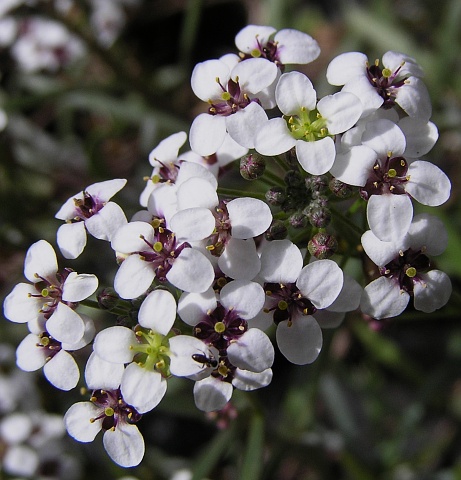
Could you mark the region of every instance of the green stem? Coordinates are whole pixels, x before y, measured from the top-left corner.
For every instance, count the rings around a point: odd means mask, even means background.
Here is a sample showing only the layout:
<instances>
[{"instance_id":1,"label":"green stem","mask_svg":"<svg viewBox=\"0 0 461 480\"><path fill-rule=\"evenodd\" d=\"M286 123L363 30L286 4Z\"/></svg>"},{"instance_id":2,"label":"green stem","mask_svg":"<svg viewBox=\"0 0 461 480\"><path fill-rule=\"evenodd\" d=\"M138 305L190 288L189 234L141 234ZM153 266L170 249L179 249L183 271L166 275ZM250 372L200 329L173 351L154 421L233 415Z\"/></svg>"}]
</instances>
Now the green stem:
<instances>
[{"instance_id":1,"label":"green stem","mask_svg":"<svg viewBox=\"0 0 461 480\"><path fill-rule=\"evenodd\" d=\"M87 299L79 302L79 305L82 305L90 308L94 308L100 310L101 308L98 302L94 300Z\"/></svg>"},{"instance_id":2,"label":"green stem","mask_svg":"<svg viewBox=\"0 0 461 480\"><path fill-rule=\"evenodd\" d=\"M250 197L262 200L264 201L265 199L265 194L261 192L241 191L243 190L236 189L232 189L228 188L218 187L218 191L217 189L218 194L223 196L236 198L241 197Z\"/></svg>"}]
</instances>

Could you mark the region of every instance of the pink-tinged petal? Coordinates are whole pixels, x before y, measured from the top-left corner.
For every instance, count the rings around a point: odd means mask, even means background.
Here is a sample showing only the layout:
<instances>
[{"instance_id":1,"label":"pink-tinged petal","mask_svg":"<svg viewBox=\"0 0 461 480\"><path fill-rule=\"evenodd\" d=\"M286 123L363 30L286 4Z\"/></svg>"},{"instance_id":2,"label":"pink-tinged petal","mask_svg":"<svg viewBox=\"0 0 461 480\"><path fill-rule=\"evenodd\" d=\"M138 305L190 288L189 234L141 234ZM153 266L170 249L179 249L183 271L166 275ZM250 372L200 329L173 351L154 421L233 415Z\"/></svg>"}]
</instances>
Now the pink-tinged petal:
<instances>
[{"instance_id":1,"label":"pink-tinged petal","mask_svg":"<svg viewBox=\"0 0 461 480\"><path fill-rule=\"evenodd\" d=\"M210 287L214 280L214 271L212 265L206 256L199 251L193 248L184 248L174 262L172 267L166 276L167 280L176 287L186 292L190 292L201 293L206 291Z\"/></svg>"},{"instance_id":2,"label":"pink-tinged petal","mask_svg":"<svg viewBox=\"0 0 461 480\"><path fill-rule=\"evenodd\" d=\"M432 256L437 256L444 252L448 245L448 233L442 220L436 216L425 213L421 214L415 215L409 230L409 241L410 245L415 251L424 248L425 254Z\"/></svg>"},{"instance_id":3,"label":"pink-tinged petal","mask_svg":"<svg viewBox=\"0 0 461 480\"><path fill-rule=\"evenodd\" d=\"M361 242L364 250L368 257L379 267L383 267L398 256L400 250L405 251L410 246L407 237L404 237L404 239L393 242L387 242L381 241L370 229L361 236Z\"/></svg>"},{"instance_id":4,"label":"pink-tinged petal","mask_svg":"<svg viewBox=\"0 0 461 480\"><path fill-rule=\"evenodd\" d=\"M54 338L60 342L68 343L72 344L78 342L83 337L85 330L85 325L79 314L77 313L64 303L60 302L51 316L46 323L47 332Z\"/></svg>"},{"instance_id":5,"label":"pink-tinged petal","mask_svg":"<svg viewBox=\"0 0 461 480\"><path fill-rule=\"evenodd\" d=\"M336 153L335 145L333 139L329 137L326 137L313 142L300 140L296 141L296 152L298 160L304 170L313 175L322 175L330 170L333 165L335 159Z\"/></svg>"},{"instance_id":6,"label":"pink-tinged petal","mask_svg":"<svg viewBox=\"0 0 461 480\"><path fill-rule=\"evenodd\" d=\"M92 442L101 429L102 419L98 419L92 422L89 420L97 417L101 413L99 408L91 402L79 402L74 404L69 408L64 416L64 423L69 435L78 441L85 443Z\"/></svg>"},{"instance_id":7,"label":"pink-tinged petal","mask_svg":"<svg viewBox=\"0 0 461 480\"><path fill-rule=\"evenodd\" d=\"M127 220L125 214L120 206L113 202L108 202L99 212L85 221L85 225L89 233L96 238L102 240L110 241L119 228L127 223Z\"/></svg>"},{"instance_id":8,"label":"pink-tinged petal","mask_svg":"<svg viewBox=\"0 0 461 480\"><path fill-rule=\"evenodd\" d=\"M303 108L312 111L316 107L317 95L312 83L307 76L299 72L294 71L292 72L283 74L280 78L277 85L275 94L278 107L284 115L298 115Z\"/></svg>"},{"instance_id":9,"label":"pink-tinged petal","mask_svg":"<svg viewBox=\"0 0 461 480\"><path fill-rule=\"evenodd\" d=\"M44 298L41 296L37 297L33 296L39 294L33 285L25 283L18 283L4 300L3 307L4 316L9 320L15 323L24 323L36 320L41 314L40 312L44 304Z\"/></svg>"},{"instance_id":10,"label":"pink-tinged petal","mask_svg":"<svg viewBox=\"0 0 461 480\"><path fill-rule=\"evenodd\" d=\"M121 382L121 392L123 397L126 402L134 407L141 414L148 412L157 406L163 398L167 389L167 384L166 380L159 372L147 369L133 362L126 367Z\"/></svg>"},{"instance_id":11,"label":"pink-tinged petal","mask_svg":"<svg viewBox=\"0 0 461 480\"><path fill-rule=\"evenodd\" d=\"M260 330L255 328L251 328L244 333L241 337L231 343L227 349L228 358L231 364L243 370L247 370L260 373L272 366L274 359L274 348L268 336Z\"/></svg>"},{"instance_id":12,"label":"pink-tinged petal","mask_svg":"<svg viewBox=\"0 0 461 480\"><path fill-rule=\"evenodd\" d=\"M111 243L111 247L117 252L128 254L134 252L145 251L148 246L146 241L152 244L155 242L155 233L153 227L148 222L135 221L122 226L113 237Z\"/></svg>"},{"instance_id":13,"label":"pink-tinged petal","mask_svg":"<svg viewBox=\"0 0 461 480\"><path fill-rule=\"evenodd\" d=\"M114 288L121 298L128 299L133 299L143 294L150 287L155 276L155 274L152 263L142 260L140 256L136 254L133 254L123 261L116 274L114 280Z\"/></svg>"},{"instance_id":14,"label":"pink-tinged petal","mask_svg":"<svg viewBox=\"0 0 461 480\"><path fill-rule=\"evenodd\" d=\"M452 285L449 276L445 273L439 270L432 270L424 274L419 275L418 280L414 282L414 305L415 309L427 313L431 313L445 305L448 301L452 292Z\"/></svg>"},{"instance_id":15,"label":"pink-tinged petal","mask_svg":"<svg viewBox=\"0 0 461 480\"><path fill-rule=\"evenodd\" d=\"M46 361L48 355L45 348L37 346L40 340L38 336L31 333L26 336L17 347L16 354L16 362L19 368L25 371L35 371L43 367Z\"/></svg>"},{"instance_id":16,"label":"pink-tinged petal","mask_svg":"<svg viewBox=\"0 0 461 480\"><path fill-rule=\"evenodd\" d=\"M278 155L287 152L296 145L296 139L291 135L286 122L283 118L272 118L260 128L259 132L255 137L255 149L263 155L269 155L267 156Z\"/></svg>"},{"instance_id":17,"label":"pink-tinged petal","mask_svg":"<svg viewBox=\"0 0 461 480\"><path fill-rule=\"evenodd\" d=\"M176 161L178 154L179 150L185 142L187 138L186 132L182 131L173 134L162 140L150 153L148 158L150 163L153 167L159 166L159 165Z\"/></svg>"},{"instance_id":18,"label":"pink-tinged petal","mask_svg":"<svg viewBox=\"0 0 461 480\"><path fill-rule=\"evenodd\" d=\"M238 79L240 87L243 92L255 95L257 97L258 92L264 89L273 83L278 74L278 68L274 63L262 58L252 58L244 61L240 62L232 69L231 76L233 80Z\"/></svg>"},{"instance_id":19,"label":"pink-tinged petal","mask_svg":"<svg viewBox=\"0 0 461 480\"><path fill-rule=\"evenodd\" d=\"M201 321L206 316L206 312L210 310L213 311L217 305L216 295L213 289L209 288L204 293L183 293L180 298L178 304L178 314L185 323L189 325L194 326Z\"/></svg>"},{"instance_id":20,"label":"pink-tinged petal","mask_svg":"<svg viewBox=\"0 0 461 480\"><path fill-rule=\"evenodd\" d=\"M95 292L98 286L98 280L96 276L92 274L78 274L74 271L69 274L64 283L63 287L62 300L72 302L78 302L87 298Z\"/></svg>"},{"instance_id":21,"label":"pink-tinged petal","mask_svg":"<svg viewBox=\"0 0 461 480\"><path fill-rule=\"evenodd\" d=\"M92 352L87 362L85 369L85 379L88 389L96 389L115 390L119 388L124 370L124 366L122 363L118 364L104 360L94 352Z\"/></svg>"},{"instance_id":22,"label":"pink-tinged petal","mask_svg":"<svg viewBox=\"0 0 461 480\"><path fill-rule=\"evenodd\" d=\"M398 121L399 128L403 131L406 139L406 145L405 156L412 158L418 158L428 153L435 144L439 136L437 127L434 123L425 121L418 118L414 118L407 116Z\"/></svg>"},{"instance_id":23,"label":"pink-tinged petal","mask_svg":"<svg viewBox=\"0 0 461 480\"><path fill-rule=\"evenodd\" d=\"M138 321L140 325L163 335L167 335L173 326L176 316L176 302L172 294L168 290L157 289L152 292L146 297L142 303L138 313Z\"/></svg>"},{"instance_id":24,"label":"pink-tinged petal","mask_svg":"<svg viewBox=\"0 0 461 480\"><path fill-rule=\"evenodd\" d=\"M103 436L103 441L104 447L110 458L117 464L126 468L137 466L143 459L145 451L145 445L143 437L136 425L131 425L123 422L119 422L114 430L106 430Z\"/></svg>"},{"instance_id":25,"label":"pink-tinged petal","mask_svg":"<svg viewBox=\"0 0 461 480\"><path fill-rule=\"evenodd\" d=\"M231 223L231 233L234 238L245 239L258 236L266 231L269 227L272 221L272 214L268 205L263 201L249 197L240 197L232 200L226 205Z\"/></svg>"},{"instance_id":26,"label":"pink-tinged petal","mask_svg":"<svg viewBox=\"0 0 461 480\"><path fill-rule=\"evenodd\" d=\"M216 188L205 179L198 177L193 177L184 182L178 187L177 194L177 200L178 210L181 210L193 208L205 208L211 210L220 203L216 192Z\"/></svg>"},{"instance_id":27,"label":"pink-tinged petal","mask_svg":"<svg viewBox=\"0 0 461 480\"><path fill-rule=\"evenodd\" d=\"M56 273L58 269L56 254L52 246L46 240L40 240L29 247L26 255L24 267L24 274L27 279L33 283L42 281L42 279L37 277L36 274L48 280L52 283L56 283Z\"/></svg>"},{"instance_id":28,"label":"pink-tinged petal","mask_svg":"<svg viewBox=\"0 0 461 480\"><path fill-rule=\"evenodd\" d=\"M258 49L259 45L265 45L269 40L271 36L276 32L275 28L268 26L252 25L248 25L238 32L235 38L235 44L240 52L251 54L252 50Z\"/></svg>"},{"instance_id":29,"label":"pink-tinged petal","mask_svg":"<svg viewBox=\"0 0 461 480\"><path fill-rule=\"evenodd\" d=\"M407 195L400 195L387 194L383 195L372 195L368 201L367 210L367 218L370 228L377 237L383 242L395 241L406 235L410 227L413 216L413 208L411 200Z\"/></svg>"},{"instance_id":30,"label":"pink-tinged petal","mask_svg":"<svg viewBox=\"0 0 461 480\"><path fill-rule=\"evenodd\" d=\"M189 139L192 151L202 156L209 156L216 152L222 145L227 134L226 125L226 117L204 113L197 116L194 120L190 128Z\"/></svg>"},{"instance_id":31,"label":"pink-tinged petal","mask_svg":"<svg viewBox=\"0 0 461 480\"><path fill-rule=\"evenodd\" d=\"M363 313L377 319L389 318L397 316L404 311L408 304L410 298L409 294L400 289L398 282L394 279L390 279L382 276L373 281L365 287L362 297L360 307Z\"/></svg>"},{"instance_id":32,"label":"pink-tinged petal","mask_svg":"<svg viewBox=\"0 0 461 480\"><path fill-rule=\"evenodd\" d=\"M424 205L433 206L438 206L443 204L449 199L451 191L451 182L445 173L435 165L429 162L417 160L409 165L408 172L409 180L405 187L406 192L410 194L413 198Z\"/></svg>"},{"instance_id":33,"label":"pink-tinged petal","mask_svg":"<svg viewBox=\"0 0 461 480\"><path fill-rule=\"evenodd\" d=\"M317 104L317 108L322 117L326 119L328 131L333 135L341 133L353 127L362 114L362 106L357 96L351 93L342 91L335 94L323 97Z\"/></svg>"},{"instance_id":34,"label":"pink-tinged petal","mask_svg":"<svg viewBox=\"0 0 461 480\"><path fill-rule=\"evenodd\" d=\"M272 379L273 375L272 369L269 368L261 372L256 372L245 370L240 370L238 367L234 373L234 377L232 381L232 385L236 388L243 391L252 391L269 385Z\"/></svg>"},{"instance_id":35,"label":"pink-tinged petal","mask_svg":"<svg viewBox=\"0 0 461 480\"><path fill-rule=\"evenodd\" d=\"M80 221L73 223L65 223L58 228L57 235L57 243L63 256L67 259L76 259L83 251L87 242L87 235L84 221Z\"/></svg>"},{"instance_id":36,"label":"pink-tinged petal","mask_svg":"<svg viewBox=\"0 0 461 480\"><path fill-rule=\"evenodd\" d=\"M317 59L320 54L320 48L316 40L307 34L303 32L293 29L282 29L274 36L274 41L278 43L277 51L279 60L283 64L307 64Z\"/></svg>"},{"instance_id":37,"label":"pink-tinged petal","mask_svg":"<svg viewBox=\"0 0 461 480\"><path fill-rule=\"evenodd\" d=\"M295 283L303 266L303 257L298 247L289 240L276 240L266 244L262 250L261 259L261 269L259 275L264 282L275 283Z\"/></svg>"},{"instance_id":38,"label":"pink-tinged petal","mask_svg":"<svg viewBox=\"0 0 461 480\"><path fill-rule=\"evenodd\" d=\"M265 294L263 288L258 283L245 280L235 280L228 283L221 289L220 300L221 304L228 310L235 309L238 313L240 317L246 320L252 318L257 315L264 305L265 299Z\"/></svg>"},{"instance_id":39,"label":"pink-tinged petal","mask_svg":"<svg viewBox=\"0 0 461 480\"><path fill-rule=\"evenodd\" d=\"M196 64L191 75L191 86L194 93L198 98L205 102L220 99L223 92L222 87L227 88L227 83L230 77L230 71L226 63L216 59L212 59ZM217 80L217 79L219 79L220 85Z\"/></svg>"},{"instance_id":40,"label":"pink-tinged petal","mask_svg":"<svg viewBox=\"0 0 461 480\"><path fill-rule=\"evenodd\" d=\"M207 412L221 410L228 402L232 396L233 388L232 384L210 376L195 383L193 391L196 406L201 410Z\"/></svg>"},{"instance_id":41,"label":"pink-tinged petal","mask_svg":"<svg viewBox=\"0 0 461 480\"><path fill-rule=\"evenodd\" d=\"M212 347L215 352L212 352L209 346L202 341L194 337L186 335L178 335L169 339L170 355L170 371L172 375L188 377L207 371L208 376L217 366L208 366L204 363L194 360L193 356L198 355L202 355L207 358L217 362L220 353Z\"/></svg>"},{"instance_id":42,"label":"pink-tinged petal","mask_svg":"<svg viewBox=\"0 0 461 480\"><path fill-rule=\"evenodd\" d=\"M386 159L390 151L392 157L398 156L403 154L406 148L406 142L405 137L401 129L393 122L386 119L378 119L380 120L371 121L367 123L365 131L362 137L362 143L371 148L376 152L378 157L382 159Z\"/></svg>"},{"instance_id":43,"label":"pink-tinged petal","mask_svg":"<svg viewBox=\"0 0 461 480\"><path fill-rule=\"evenodd\" d=\"M268 118L266 112L257 102L251 102L247 107L229 116L225 117L226 128L230 137L241 146L247 148L255 148L255 137L259 132L263 125L267 124Z\"/></svg>"},{"instance_id":44,"label":"pink-tinged petal","mask_svg":"<svg viewBox=\"0 0 461 480\"><path fill-rule=\"evenodd\" d=\"M342 92L354 94L359 99L362 106L362 118L368 117L376 112L382 105L384 101L382 97L374 87L370 83L367 77L364 75L353 79L353 80L347 82L342 89Z\"/></svg>"},{"instance_id":45,"label":"pink-tinged petal","mask_svg":"<svg viewBox=\"0 0 461 480\"><path fill-rule=\"evenodd\" d=\"M396 102L409 116L418 118L422 120L428 121L432 114L432 104L429 93L426 86L423 81L416 77L410 77L405 80L405 85L397 89Z\"/></svg>"},{"instance_id":46,"label":"pink-tinged petal","mask_svg":"<svg viewBox=\"0 0 461 480\"><path fill-rule=\"evenodd\" d=\"M64 350L61 350L44 365L43 370L45 376L50 383L57 388L64 391L68 391L74 388L77 384L80 377L80 373L77 364L71 354L70 354Z\"/></svg>"},{"instance_id":47,"label":"pink-tinged petal","mask_svg":"<svg viewBox=\"0 0 461 480\"><path fill-rule=\"evenodd\" d=\"M334 177L346 184L356 186L364 186L366 183L376 160L376 152L372 149L363 145L351 146L353 147L343 153L337 153L335 160L330 172Z\"/></svg>"},{"instance_id":48,"label":"pink-tinged petal","mask_svg":"<svg viewBox=\"0 0 461 480\"><path fill-rule=\"evenodd\" d=\"M122 364L128 363L132 361L135 353L131 346L138 344L135 333L129 328L121 326L113 326L100 331L96 336L94 340L93 348L96 354L104 360L108 362Z\"/></svg>"},{"instance_id":49,"label":"pink-tinged petal","mask_svg":"<svg viewBox=\"0 0 461 480\"><path fill-rule=\"evenodd\" d=\"M320 309L329 307L339 295L343 286L344 280L344 276L340 267L332 260L325 259L312 262L302 269L298 278L296 284L303 296L309 299L316 308Z\"/></svg>"},{"instance_id":50,"label":"pink-tinged petal","mask_svg":"<svg viewBox=\"0 0 461 480\"><path fill-rule=\"evenodd\" d=\"M292 363L299 365L309 364L315 361L321 350L323 341L322 332L314 317L310 316L298 316L289 326L288 321L282 321L278 326L276 332L276 339L278 347L283 355Z\"/></svg>"},{"instance_id":51,"label":"pink-tinged petal","mask_svg":"<svg viewBox=\"0 0 461 480\"><path fill-rule=\"evenodd\" d=\"M339 55L331 61L327 68L326 77L328 82L332 85L340 86L345 84L350 80L355 80L358 76L365 76L368 59L365 54L358 52L348 52Z\"/></svg>"},{"instance_id":52,"label":"pink-tinged petal","mask_svg":"<svg viewBox=\"0 0 461 480\"><path fill-rule=\"evenodd\" d=\"M231 237L228 242L224 251L218 260L218 266L223 273L233 279L250 280L254 278L260 271L261 262L257 252L255 243L253 239L243 240Z\"/></svg>"},{"instance_id":53,"label":"pink-tinged petal","mask_svg":"<svg viewBox=\"0 0 461 480\"><path fill-rule=\"evenodd\" d=\"M103 203L107 202L118 192L126 185L127 181L126 179L114 179L95 183L87 187L85 190L88 193L92 196L99 199Z\"/></svg>"}]
</instances>

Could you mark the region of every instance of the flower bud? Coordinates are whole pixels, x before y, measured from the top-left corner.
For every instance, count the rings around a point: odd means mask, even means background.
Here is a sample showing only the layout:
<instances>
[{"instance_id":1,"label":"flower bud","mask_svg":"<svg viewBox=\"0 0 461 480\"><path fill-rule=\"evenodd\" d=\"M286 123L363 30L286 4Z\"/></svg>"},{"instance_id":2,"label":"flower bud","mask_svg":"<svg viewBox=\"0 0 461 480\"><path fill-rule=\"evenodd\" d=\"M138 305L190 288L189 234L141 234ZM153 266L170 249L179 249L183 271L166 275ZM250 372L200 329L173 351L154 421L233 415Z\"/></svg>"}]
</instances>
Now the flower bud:
<instances>
[{"instance_id":1,"label":"flower bud","mask_svg":"<svg viewBox=\"0 0 461 480\"><path fill-rule=\"evenodd\" d=\"M333 194L338 197L344 199L348 198L352 196L354 192L354 188L350 185L346 184L335 178L332 178L329 183L329 187Z\"/></svg>"},{"instance_id":2,"label":"flower bud","mask_svg":"<svg viewBox=\"0 0 461 480\"><path fill-rule=\"evenodd\" d=\"M276 206L280 206L285 202L286 198L285 189L281 187L277 186L273 186L275 187L272 187L266 192L265 197L267 202L271 205Z\"/></svg>"},{"instance_id":3,"label":"flower bud","mask_svg":"<svg viewBox=\"0 0 461 480\"><path fill-rule=\"evenodd\" d=\"M241 158L240 161L240 173L242 177L246 180L256 180L264 174L266 164L264 158L260 155L256 153L252 153Z\"/></svg>"},{"instance_id":4,"label":"flower bud","mask_svg":"<svg viewBox=\"0 0 461 480\"><path fill-rule=\"evenodd\" d=\"M328 208L321 206L315 206L310 208L307 216L311 225L317 228L324 228L330 224L331 218L331 213Z\"/></svg>"},{"instance_id":5,"label":"flower bud","mask_svg":"<svg viewBox=\"0 0 461 480\"><path fill-rule=\"evenodd\" d=\"M290 225L295 228L303 228L307 226L308 222L308 220L306 216L301 212L296 212L290 216L288 220Z\"/></svg>"},{"instance_id":6,"label":"flower bud","mask_svg":"<svg viewBox=\"0 0 461 480\"><path fill-rule=\"evenodd\" d=\"M110 310L117 306L118 301L119 303L120 297L113 288L107 287L100 291L97 296L97 300L99 305L102 309Z\"/></svg>"},{"instance_id":7,"label":"flower bud","mask_svg":"<svg viewBox=\"0 0 461 480\"><path fill-rule=\"evenodd\" d=\"M333 235L323 232L319 232L309 241L308 246L308 250L310 254L318 259L325 259L330 257L336 252L338 247L338 243L336 239Z\"/></svg>"},{"instance_id":8,"label":"flower bud","mask_svg":"<svg viewBox=\"0 0 461 480\"><path fill-rule=\"evenodd\" d=\"M311 190L313 192L321 193L325 192L328 186L328 180L326 176L325 175L322 175L318 176L311 176L307 178L306 177L305 183L307 188Z\"/></svg>"},{"instance_id":9,"label":"flower bud","mask_svg":"<svg viewBox=\"0 0 461 480\"><path fill-rule=\"evenodd\" d=\"M277 220L273 222L273 223L266 232L265 235L266 239L270 241L275 240L281 240L286 238L288 231L286 225L281 221Z\"/></svg>"},{"instance_id":10,"label":"flower bud","mask_svg":"<svg viewBox=\"0 0 461 480\"><path fill-rule=\"evenodd\" d=\"M295 170L291 170L286 173L284 180L287 186L292 187L299 187L304 184L303 183L304 181L302 176L299 172Z\"/></svg>"}]
</instances>

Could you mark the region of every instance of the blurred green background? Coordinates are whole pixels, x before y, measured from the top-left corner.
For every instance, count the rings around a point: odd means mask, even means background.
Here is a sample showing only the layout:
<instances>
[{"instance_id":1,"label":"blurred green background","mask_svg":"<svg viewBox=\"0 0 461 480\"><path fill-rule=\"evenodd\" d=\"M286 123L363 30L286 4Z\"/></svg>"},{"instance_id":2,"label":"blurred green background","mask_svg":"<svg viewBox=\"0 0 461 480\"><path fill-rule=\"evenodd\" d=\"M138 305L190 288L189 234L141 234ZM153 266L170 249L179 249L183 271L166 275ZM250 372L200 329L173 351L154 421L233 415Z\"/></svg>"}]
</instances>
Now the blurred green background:
<instances>
[{"instance_id":1,"label":"blurred green background","mask_svg":"<svg viewBox=\"0 0 461 480\"><path fill-rule=\"evenodd\" d=\"M320 96L335 91L325 82L325 67L337 53L354 50L365 52L372 61L391 49L413 56L426 72L425 80L433 102L433 122L438 126L440 138L427 157L448 174L452 183L452 198L440 208L425 210L442 217L450 236L448 251L436 259L436 266L451 275L454 292L448 305L431 316L409 312L374 329L357 314L350 314L339 328L325 332L325 346L318 360L310 366L295 367L276 355L273 384L252 394L235 393L233 399L239 413L227 429L218 429L216 420L199 412L193 405L192 382L171 380L166 398L139 423L148 447L142 466L126 471L112 464L103 450L100 438L86 446L66 438L70 451L81 461L83 479L118 478L130 474L140 479L171 479L175 471L184 467L194 472L194 480L206 478L213 480L454 480L461 479L461 206L459 199L461 172L461 2L457 0L381 0L354 2L345 1L257 0L236 1L216 0L141 0L124 5L124 26L111 47L99 44L90 24L91 3L76 0L70 9L57 8L57 1L35 1L20 5L7 14L21 19L36 14L62 23L85 44L86 54L58 71L25 72L18 67L8 46L0 48L0 106L8 115L8 124L0 134L0 298L4 297L23 276L24 253L31 243L43 238L55 245L55 232L60 223L53 216L66 199L94 182L119 177L128 178L128 185L116 198L129 218L137 209L144 176L152 173L147 154L167 135L187 128L203 107L190 90L189 75L197 62L235 51L234 35L248 23L296 28L312 35L323 49L319 59L300 69L310 76ZM85 254L70 265L78 272L96 273L102 283L110 284L116 267L105 243L90 240L91 256ZM74 402L82 399L77 392L66 394L54 390L37 374L42 400L48 411L62 413ZM16 346L27 332L26 326L13 325L3 319L0 323L1 342Z\"/></svg>"}]
</instances>

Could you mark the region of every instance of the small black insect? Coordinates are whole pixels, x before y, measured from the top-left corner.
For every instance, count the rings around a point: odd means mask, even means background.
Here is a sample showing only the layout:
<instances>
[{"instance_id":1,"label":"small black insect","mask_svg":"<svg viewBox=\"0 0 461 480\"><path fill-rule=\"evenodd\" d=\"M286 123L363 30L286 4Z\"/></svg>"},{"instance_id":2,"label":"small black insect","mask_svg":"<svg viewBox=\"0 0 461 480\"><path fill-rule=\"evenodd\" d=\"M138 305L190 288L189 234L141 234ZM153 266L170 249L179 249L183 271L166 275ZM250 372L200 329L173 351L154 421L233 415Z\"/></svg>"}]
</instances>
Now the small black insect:
<instances>
[{"instance_id":1,"label":"small black insect","mask_svg":"<svg viewBox=\"0 0 461 480\"><path fill-rule=\"evenodd\" d=\"M218 362L214 356L207 357L205 354L192 354L192 359L197 362L207 366L207 367L211 367L215 368L218 366Z\"/></svg>"}]
</instances>

